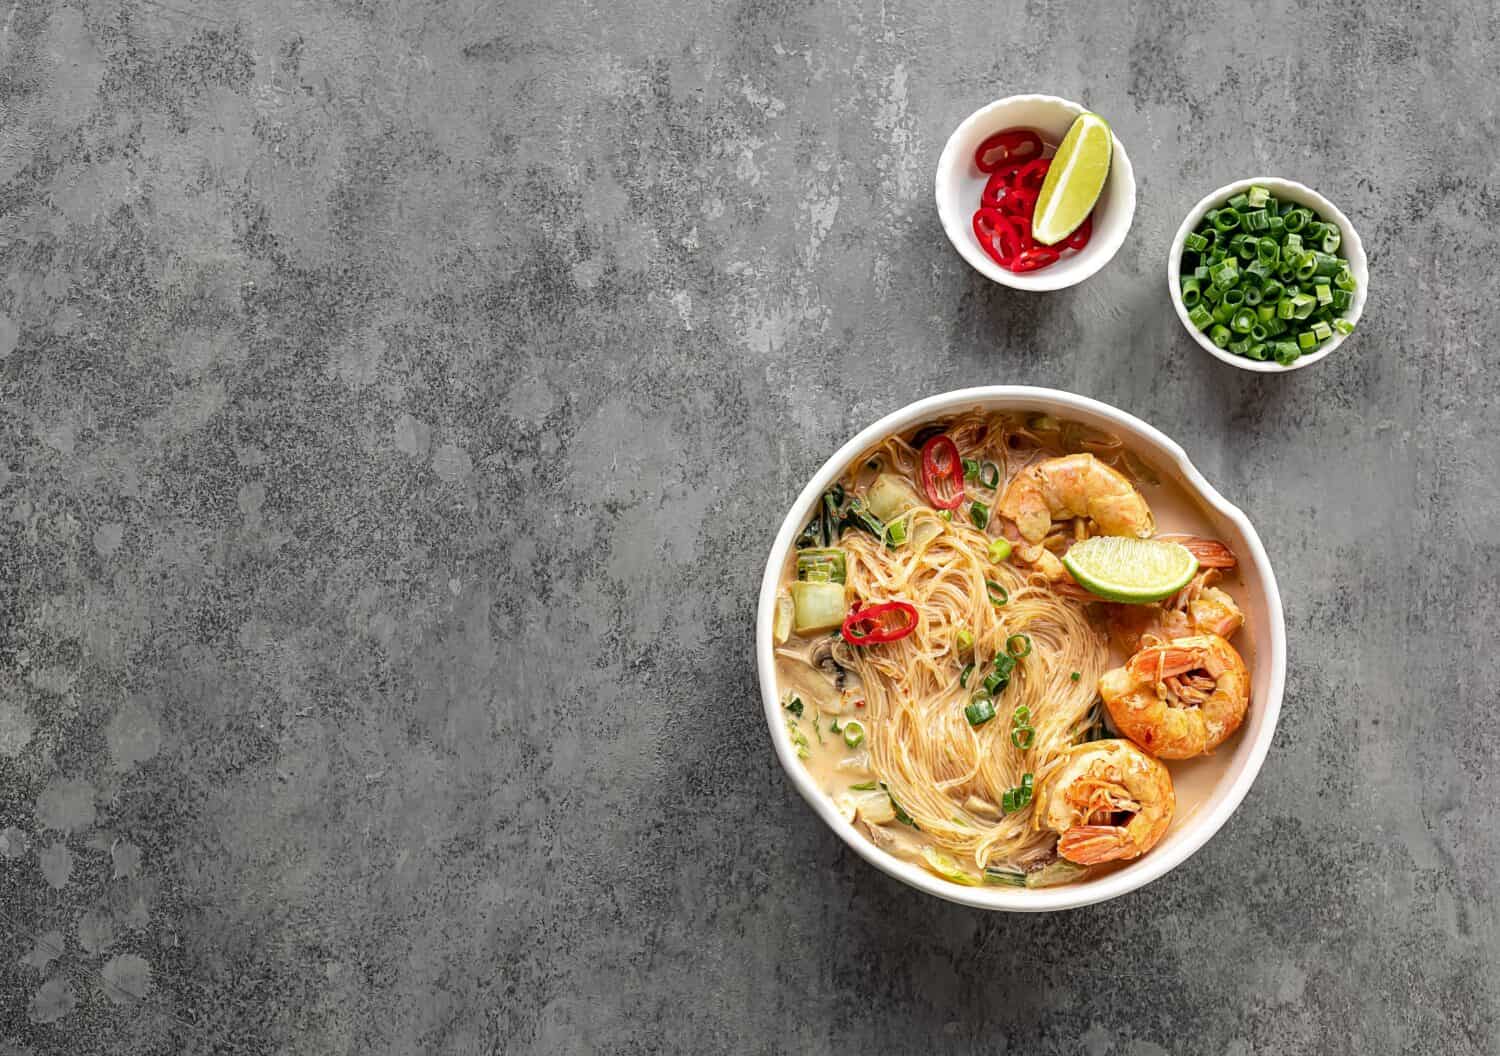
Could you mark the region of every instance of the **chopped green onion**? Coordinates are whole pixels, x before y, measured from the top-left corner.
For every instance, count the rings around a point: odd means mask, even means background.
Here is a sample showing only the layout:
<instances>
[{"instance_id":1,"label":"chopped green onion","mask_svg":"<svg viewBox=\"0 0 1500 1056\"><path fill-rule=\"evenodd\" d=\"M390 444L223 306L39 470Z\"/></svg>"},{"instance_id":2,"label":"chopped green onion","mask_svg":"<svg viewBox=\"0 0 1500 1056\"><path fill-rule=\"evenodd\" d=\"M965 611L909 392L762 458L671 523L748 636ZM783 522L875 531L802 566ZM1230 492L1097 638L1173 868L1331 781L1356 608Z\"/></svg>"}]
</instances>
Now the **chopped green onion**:
<instances>
[{"instance_id":1,"label":"chopped green onion","mask_svg":"<svg viewBox=\"0 0 1500 1056\"><path fill-rule=\"evenodd\" d=\"M955 639L957 647L960 652L967 652L973 647L974 639L972 632L965 627L961 627L956 632Z\"/></svg>"},{"instance_id":2,"label":"chopped green onion","mask_svg":"<svg viewBox=\"0 0 1500 1056\"><path fill-rule=\"evenodd\" d=\"M887 526L887 540L890 545L897 546L904 544L907 538L907 523L904 519L891 522Z\"/></svg>"},{"instance_id":3,"label":"chopped green onion","mask_svg":"<svg viewBox=\"0 0 1500 1056\"><path fill-rule=\"evenodd\" d=\"M1000 886L1026 887L1026 874L1018 871L987 867L984 872L985 883Z\"/></svg>"},{"instance_id":4,"label":"chopped green onion","mask_svg":"<svg viewBox=\"0 0 1500 1056\"><path fill-rule=\"evenodd\" d=\"M984 503L975 501L970 504L970 518L976 528L983 530L987 527L990 517L989 507Z\"/></svg>"},{"instance_id":5,"label":"chopped green onion","mask_svg":"<svg viewBox=\"0 0 1500 1056\"><path fill-rule=\"evenodd\" d=\"M1031 716L1029 706L1022 704L1015 707L1012 716L1012 725L1023 726L1031 725Z\"/></svg>"},{"instance_id":6,"label":"chopped green onion","mask_svg":"<svg viewBox=\"0 0 1500 1056\"><path fill-rule=\"evenodd\" d=\"M1000 584L987 578L985 582L990 602L996 607L1001 607L1008 603L1009 598L1008 591Z\"/></svg>"},{"instance_id":7,"label":"chopped green onion","mask_svg":"<svg viewBox=\"0 0 1500 1056\"><path fill-rule=\"evenodd\" d=\"M1327 340L1331 337L1333 332L1330 326L1322 320L1313 324L1312 331L1316 339L1320 342Z\"/></svg>"},{"instance_id":8,"label":"chopped green onion","mask_svg":"<svg viewBox=\"0 0 1500 1056\"><path fill-rule=\"evenodd\" d=\"M998 488L1000 481L1000 469L996 463L989 461L984 461L981 465L979 481L982 487L993 490Z\"/></svg>"},{"instance_id":9,"label":"chopped green onion","mask_svg":"<svg viewBox=\"0 0 1500 1056\"><path fill-rule=\"evenodd\" d=\"M1343 318L1336 318L1332 325L1334 330L1341 335L1347 335L1353 332L1355 328L1354 324L1348 320Z\"/></svg>"},{"instance_id":10,"label":"chopped green onion","mask_svg":"<svg viewBox=\"0 0 1500 1056\"><path fill-rule=\"evenodd\" d=\"M995 709L992 701L986 697L968 704L965 709L965 716L971 727L978 727L991 720L995 717Z\"/></svg>"},{"instance_id":11,"label":"chopped green onion","mask_svg":"<svg viewBox=\"0 0 1500 1056\"><path fill-rule=\"evenodd\" d=\"M1288 322L1299 322L1297 329L1319 341L1322 331L1343 333L1338 315L1351 309L1356 285L1346 259L1336 256L1342 240L1339 225L1320 217L1310 208L1275 198L1267 188L1256 186L1231 197L1223 206L1205 212L1196 230L1184 238L1180 270L1180 295L1189 325L1232 353L1288 365L1300 355L1307 339L1289 331Z\"/></svg>"},{"instance_id":12,"label":"chopped green onion","mask_svg":"<svg viewBox=\"0 0 1500 1056\"><path fill-rule=\"evenodd\" d=\"M939 518L950 522L952 521L952 513L951 509L944 509L937 512L939 517Z\"/></svg>"},{"instance_id":13,"label":"chopped green onion","mask_svg":"<svg viewBox=\"0 0 1500 1056\"><path fill-rule=\"evenodd\" d=\"M866 733L863 723L858 720L852 720L844 724L842 734L845 744L851 749L859 747L864 741Z\"/></svg>"},{"instance_id":14,"label":"chopped green onion","mask_svg":"<svg viewBox=\"0 0 1500 1056\"><path fill-rule=\"evenodd\" d=\"M1071 681L1076 682L1080 681L1081 677L1081 672L1073 671L1070 676Z\"/></svg>"},{"instance_id":15,"label":"chopped green onion","mask_svg":"<svg viewBox=\"0 0 1500 1056\"><path fill-rule=\"evenodd\" d=\"M874 791L878 789L877 783L872 781L849 785L851 790L866 791Z\"/></svg>"},{"instance_id":16,"label":"chopped green onion","mask_svg":"<svg viewBox=\"0 0 1500 1056\"><path fill-rule=\"evenodd\" d=\"M1014 813L1022 809L1030 803L1033 797L1033 774L1028 772L1023 775L1021 785L1005 791L1002 796L1002 809L1005 814Z\"/></svg>"},{"instance_id":17,"label":"chopped green onion","mask_svg":"<svg viewBox=\"0 0 1500 1056\"><path fill-rule=\"evenodd\" d=\"M1032 650L1032 641L1029 636L1023 633L1017 633L1008 637L1006 641L1006 650L1009 655L1017 659L1029 656Z\"/></svg>"},{"instance_id":18,"label":"chopped green onion","mask_svg":"<svg viewBox=\"0 0 1500 1056\"><path fill-rule=\"evenodd\" d=\"M1301 331L1297 336L1297 343L1301 351L1308 351L1316 347L1318 341L1313 331L1309 330Z\"/></svg>"},{"instance_id":19,"label":"chopped green onion","mask_svg":"<svg viewBox=\"0 0 1500 1056\"><path fill-rule=\"evenodd\" d=\"M785 709L800 719L804 713L804 703L800 697L793 695L785 705Z\"/></svg>"},{"instance_id":20,"label":"chopped green onion","mask_svg":"<svg viewBox=\"0 0 1500 1056\"><path fill-rule=\"evenodd\" d=\"M1013 746L1022 751L1030 750L1035 740L1035 729L1030 725L1014 728L1011 733L1011 739Z\"/></svg>"},{"instance_id":21,"label":"chopped green onion","mask_svg":"<svg viewBox=\"0 0 1500 1056\"><path fill-rule=\"evenodd\" d=\"M998 564L1005 562L1010 556L1012 552L1012 545L1008 539L1001 537L991 541L988 550L988 556L991 563Z\"/></svg>"},{"instance_id":22,"label":"chopped green onion","mask_svg":"<svg viewBox=\"0 0 1500 1056\"><path fill-rule=\"evenodd\" d=\"M965 480L970 481L975 481L979 478L980 464L978 460L966 458L962 459L963 475Z\"/></svg>"},{"instance_id":23,"label":"chopped green onion","mask_svg":"<svg viewBox=\"0 0 1500 1056\"><path fill-rule=\"evenodd\" d=\"M974 670L975 666L973 663L970 663L962 669L959 679L959 683L962 688L967 688L968 680Z\"/></svg>"},{"instance_id":24,"label":"chopped green onion","mask_svg":"<svg viewBox=\"0 0 1500 1056\"><path fill-rule=\"evenodd\" d=\"M901 806L894 796L890 794L886 784L882 781L879 788L886 791L897 821L919 831L920 828L915 821Z\"/></svg>"}]
</instances>

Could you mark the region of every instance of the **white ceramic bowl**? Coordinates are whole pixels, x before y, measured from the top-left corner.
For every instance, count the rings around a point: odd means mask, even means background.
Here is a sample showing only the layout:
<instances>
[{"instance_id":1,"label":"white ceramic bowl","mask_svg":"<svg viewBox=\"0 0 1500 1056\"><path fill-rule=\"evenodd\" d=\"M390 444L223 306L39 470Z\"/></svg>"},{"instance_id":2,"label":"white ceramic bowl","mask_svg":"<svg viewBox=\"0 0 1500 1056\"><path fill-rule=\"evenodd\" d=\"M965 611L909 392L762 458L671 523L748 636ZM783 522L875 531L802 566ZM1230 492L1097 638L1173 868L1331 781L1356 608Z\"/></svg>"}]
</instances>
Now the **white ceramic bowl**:
<instances>
[{"instance_id":1,"label":"white ceramic bowl","mask_svg":"<svg viewBox=\"0 0 1500 1056\"><path fill-rule=\"evenodd\" d=\"M1056 290L1075 285L1097 272L1114 256L1126 237L1135 212L1136 192L1132 165L1118 137L1114 135L1110 171L1093 214L1093 228L1089 243L1081 251L1066 254L1054 264L1033 272L1014 273L998 266L981 247L973 231L972 220L988 177L975 166L974 153L981 142L994 133L1011 128L1034 128L1050 148L1056 148L1077 116L1087 109L1077 103L1047 95L1017 95L997 100L970 115L950 136L940 156L935 179L935 194L940 220L949 240L970 265L993 281L1016 289L1037 291Z\"/></svg>"},{"instance_id":2,"label":"white ceramic bowl","mask_svg":"<svg viewBox=\"0 0 1500 1056\"><path fill-rule=\"evenodd\" d=\"M961 390L922 399L888 415L861 431L825 462L799 495L777 533L766 567L759 598L755 648L765 716L775 751L789 778L820 818L862 857L886 873L919 890L952 901L991 910L1038 912L1073 908L1118 897L1163 875L1193 854L1224 824L1250 789L1272 741L1284 689L1286 654L1283 614L1275 578L1263 547L1248 518L1210 485L1174 441L1141 420L1101 402L1057 390L1019 386L994 386ZM1043 413L1093 426L1118 436L1165 480L1174 481L1202 506L1214 532L1240 556L1240 576L1248 601L1244 633L1253 646L1252 703L1242 730L1213 756L1218 768L1209 794L1197 810L1180 811L1166 837L1146 855L1118 869L1080 883L1044 889L958 886L880 849L839 816L832 800L821 791L796 753L782 717L775 670L772 624L781 575L796 539L820 497L852 460L887 435L975 407L996 410Z\"/></svg>"},{"instance_id":3,"label":"white ceramic bowl","mask_svg":"<svg viewBox=\"0 0 1500 1056\"><path fill-rule=\"evenodd\" d=\"M1194 230L1208 210L1222 204L1230 197L1256 185L1265 187L1278 199L1289 200L1314 209L1324 221L1335 221L1341 229L1340 255L1346 257L1357 286L1349 310L1343 316L1356 325L1366 302L1369 279L1366 254L1358 234L1347 217L1326 198L1301 183L1274 177L1256 176L1225 185L1200 200L1189 213L1176 233L1168 257L1168 284L1173 306L1184 327L1198 344L1215 357L1240 369L1257 372L1284 372L1309 366L1328 357L1353 335L1336 334L1310 354L1303 354L1288 367L1271 360L1259 361L1236 355L1214 345L1205 332L1194 327L1182 302L1180 284L1180 264L1186 236Z\"/></svg>"}]
</instances>

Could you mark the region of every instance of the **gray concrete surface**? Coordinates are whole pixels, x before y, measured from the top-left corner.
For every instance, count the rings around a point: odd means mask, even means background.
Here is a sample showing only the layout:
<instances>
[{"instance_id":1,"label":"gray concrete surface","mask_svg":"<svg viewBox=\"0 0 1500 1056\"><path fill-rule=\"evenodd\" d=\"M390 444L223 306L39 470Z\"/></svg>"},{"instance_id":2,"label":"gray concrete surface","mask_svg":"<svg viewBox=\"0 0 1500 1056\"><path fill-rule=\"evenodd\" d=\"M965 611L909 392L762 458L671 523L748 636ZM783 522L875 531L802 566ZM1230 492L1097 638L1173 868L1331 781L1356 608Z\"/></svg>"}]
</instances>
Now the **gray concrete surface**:
<instances>
[{"instance_id":1,"label":"gray concrete surface","mask_svg":"<svg viewBox=\"0 0 1500 1056\"><path fill-rule=\"evenodd\" d=\"M1121 4L746 0L736 3L230 3L225 0L0 0L0 1053L15 1054L856 1052L1485 1054L1500 1051L1497 783L1496 420L1497 9L1484 3ZM917 395L993 380L1055 385L1112 401L1168 430L1257 522L1283 580L1293 655L1283 721L1261 779L1223 833L1176 873L1131 898L1046 919L989 915L917 897L855 859L797 799L769 754L751 659L752 597L773 530L802 480L848 434ZM1361 335L1331 362L1291 376L1253 378L1211 361L1180 333L1163 289L1166 243L1184 211L1211 187L1262 170L1301 179L1331 194L1365 235L1375 290ZM1140 211L1119 258L1081 289L1033 298L987 286L942 239L928 187L943 138L976 105L1024 89L1077 97L1107 115L1137 162Z\"/></svg>"}]
</instances>

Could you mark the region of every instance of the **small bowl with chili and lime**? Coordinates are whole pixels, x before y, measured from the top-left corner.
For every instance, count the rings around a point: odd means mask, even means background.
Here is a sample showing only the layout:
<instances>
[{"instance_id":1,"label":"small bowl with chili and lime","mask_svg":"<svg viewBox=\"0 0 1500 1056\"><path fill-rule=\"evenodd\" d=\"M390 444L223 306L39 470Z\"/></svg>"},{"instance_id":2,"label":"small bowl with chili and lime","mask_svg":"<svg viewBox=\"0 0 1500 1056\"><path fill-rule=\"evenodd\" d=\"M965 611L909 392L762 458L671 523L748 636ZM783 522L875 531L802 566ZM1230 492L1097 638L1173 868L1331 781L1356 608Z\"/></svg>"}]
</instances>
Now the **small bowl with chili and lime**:
<instances>
[{"instance_id":1,"label":"small bowl with chili and lime","mask_svg":"<svg viewBox=\"0 0 1500 1056\"><path fill-rule=\"evenodd\" d=\"M1017 95L994 101L967 117L949 138L939 159L934 189L940 220L949 240L971 266L993 281L1015 289L1045 291L1070 287L1093 275L1113 257L1123 243L1134 217L1136 194L1132 165L1122 144L1104 120L1077 103L1047 95Z\"/></svg>"}]
</instances>

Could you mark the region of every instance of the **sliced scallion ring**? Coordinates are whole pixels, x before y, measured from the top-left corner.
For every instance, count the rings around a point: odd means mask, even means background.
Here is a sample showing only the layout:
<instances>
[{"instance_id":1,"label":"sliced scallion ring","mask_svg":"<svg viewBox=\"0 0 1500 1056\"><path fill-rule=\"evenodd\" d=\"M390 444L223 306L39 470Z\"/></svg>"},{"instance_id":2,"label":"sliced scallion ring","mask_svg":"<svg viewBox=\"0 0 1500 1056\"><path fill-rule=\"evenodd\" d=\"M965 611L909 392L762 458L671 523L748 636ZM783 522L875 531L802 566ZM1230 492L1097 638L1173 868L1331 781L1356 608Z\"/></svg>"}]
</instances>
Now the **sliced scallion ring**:
<instances>
[{"instance_id":1,"label":"sliced scallion ring","mask_svg":"<svg viewBox=\"0 0 1500 1056\"><path fill-rule=\"evenodd\" d=\"M849 748L857 748L865 740L865 726L858 720L851 720L844 724L842 732L844 741Z\"/></svg>"}]
</instances>

